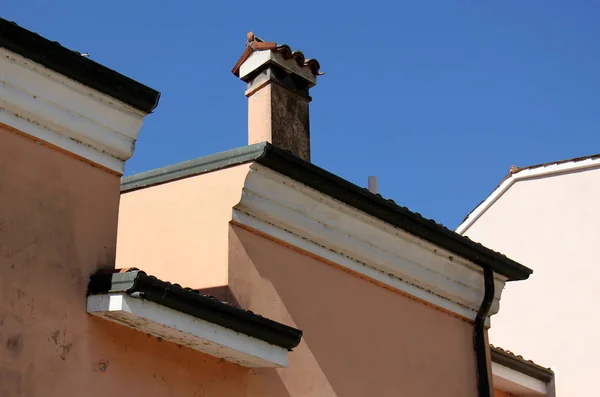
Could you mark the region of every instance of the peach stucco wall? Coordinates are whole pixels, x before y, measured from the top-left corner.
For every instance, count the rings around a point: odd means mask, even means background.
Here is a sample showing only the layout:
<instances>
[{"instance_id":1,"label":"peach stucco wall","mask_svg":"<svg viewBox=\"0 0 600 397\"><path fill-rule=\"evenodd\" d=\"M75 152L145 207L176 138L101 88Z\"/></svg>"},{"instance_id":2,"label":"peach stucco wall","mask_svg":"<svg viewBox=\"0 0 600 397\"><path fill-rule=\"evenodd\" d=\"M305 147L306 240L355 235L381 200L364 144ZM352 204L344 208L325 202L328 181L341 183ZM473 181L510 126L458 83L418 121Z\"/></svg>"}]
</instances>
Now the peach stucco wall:
<instances>
[{"instance_id":1,"label":"peach stucco wall","mask_svg":"<svg viewBox=\"0 0 600 397\"><path fill-rule=\"evenodd\" d=\"M117 266L122 267L137 267L160 278L189 287L208 290L214 295L222 299L226 299L228 279L227 265L228 224L232 214L232 207L240 201L243 182L250 166L246 164L222 170L122 194L119 216L117 252Z\"/></svg>"},{"instance_id":2,"label":"peach stucco wall","mask_svg":"<svg viewBox=\"0 0 600 397\"><path fill-rule=\"evenodd\" d=\"M503 253L532 268L535 272L527 282L508 284L502 296L500 313L492 319L490 334L491 343L516 352L543 365L552 367L556 374L557 396L593 397L598 395L596 379L600 371L598 336L600 332L600 312L596 304L600 298L598 259L600 255L600 169L516 182L466 233L469 237Z\"/></svg>"},{"instance_id":3,"label":"peach stucco wall","mask_svg":"<svg viewBox=\"0 0 600 397\"><path fill-rule=\"evenodd\" d=\"M250 396L318 396L322 397L407 396L415 397L444 396L477 396L472 324L380 286L239 227L232 225L230 236L229 279L232 293L242 306L279 321L298 327L304 331L304 338L300 346L290 355L289 368L276 370L256 370L250 380ZM284 394L273 388L275 378L280 380L289 394Z\"/></svg>"},{"instance_id":4,"label":"peach stucco wall","mask_svg":"<svg viewBox=\"0 0 600 397\"><path fill-rule=\"evenodd\" d=\"M85 294L88 275L100 267L114 265L120 181L118 177L4 128L0 129L0 397L128 396L226 396L243 395L249 375L243 368L139 333L86 315Z\"/></svg>"}]
</instances>

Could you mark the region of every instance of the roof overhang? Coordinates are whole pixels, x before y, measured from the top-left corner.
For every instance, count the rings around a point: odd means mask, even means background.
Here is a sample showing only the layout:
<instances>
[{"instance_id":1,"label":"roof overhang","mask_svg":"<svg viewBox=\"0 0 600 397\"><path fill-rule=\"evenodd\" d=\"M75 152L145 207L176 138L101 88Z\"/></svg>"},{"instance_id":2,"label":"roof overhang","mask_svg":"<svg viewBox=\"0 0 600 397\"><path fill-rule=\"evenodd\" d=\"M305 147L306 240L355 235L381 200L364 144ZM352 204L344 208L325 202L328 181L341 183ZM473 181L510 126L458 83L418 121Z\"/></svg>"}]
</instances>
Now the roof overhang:
<instances>
[{"instance_id":1,"label":"roof overhang","mask_svg":"<svg viewBox=\"0 0 600 397\"><path fill-rule=\"evenodd\" d=\"M128 272L124 273L103 273L92 275L88 288L87 313L105 319L204 353L230 361L246 367L287 367L288 352L299 344L302 332L244 310L233 307L179 286L164 282L141 272Z\"/></svg>"},{"instance_id":2,"label":"roof overhang","mask_svg":"<svg viewBox=\"0 0 600 397\"><path fill-rule=\"evenodd\" d=\"M155 109L161 96L159 92L102 65L97 63L75 51L65 48L58 43L47 39L20 26L13 22L0 18L0 46L66 77L124 103L146 114Z\"/></svg>"},{"instance_id":3,"label":"roof overhang","mask_svg":"<svg viewBox=\"0 0 600 397\"><path fill-rule=\"evenodd\" d=\"M495 388L515 395L524 397L535 396L547 396L554 397L554 373L549 369L540 366L519 356L495 347L490 347L493 375Z\"/></svg>"},{"instance_id":4,"label":"roof overhang","mask_svg":"<svg viewBox=\"0 0 600 397\"><path fill-rule=\"evenodd\" d=\"M493 271L509 280L523 280L528 278L532 270L501 254L454 232L437 223L384 198L297 157L268 143L263 142L185 162L123 178L121 188L122 193L144 188L249 162L257 163L336 200L404 231L416 237L463 258L480 267L491 267Z\"/></svg>"},{"instance_id":5,"label":"roof overhang","mask_svg":"<svg viewBox=\"0 0 600 397\"><path fill-rule=\"evenodd\" d=\"M469 320L474 320L484 296L483 266L494 269L496 292L489 316L497 312L504 283L509 279L525 278L531 271L505 257L467 239L390 201L346 181L269 144L262 143L174 165L123 179L121 192L125 193L244 164L243 171L235 181L240 194L237 202L227 204L223 209L233 224L278 241L340 266L357 275L410 295L422 301Z\"/></svg>"}]
</instances>

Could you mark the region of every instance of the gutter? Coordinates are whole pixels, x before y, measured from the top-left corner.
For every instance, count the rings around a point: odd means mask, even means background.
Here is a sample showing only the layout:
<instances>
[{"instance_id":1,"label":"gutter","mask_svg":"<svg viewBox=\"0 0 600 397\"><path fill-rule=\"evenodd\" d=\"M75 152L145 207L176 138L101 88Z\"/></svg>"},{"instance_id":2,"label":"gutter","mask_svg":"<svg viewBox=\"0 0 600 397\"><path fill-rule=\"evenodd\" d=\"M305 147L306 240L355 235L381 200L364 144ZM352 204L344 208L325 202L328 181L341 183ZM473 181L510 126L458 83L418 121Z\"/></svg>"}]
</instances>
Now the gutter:
<instances>
[{"instance_id":1,"label":"gutter","mask_svg":"<svg viewBox=\"0 0 600 397\"><path fill-rule=\"evenodd\" d=\"M489 370L487 363L487 354L488 346L485 337L485 322L492 305L495 292L494 277L494 273L490 266L484 266L484 297L476 317L474 325L474 347L476 358L476 363L478 390L478 397L492 397Z\"/></svg>"}]
</instances>

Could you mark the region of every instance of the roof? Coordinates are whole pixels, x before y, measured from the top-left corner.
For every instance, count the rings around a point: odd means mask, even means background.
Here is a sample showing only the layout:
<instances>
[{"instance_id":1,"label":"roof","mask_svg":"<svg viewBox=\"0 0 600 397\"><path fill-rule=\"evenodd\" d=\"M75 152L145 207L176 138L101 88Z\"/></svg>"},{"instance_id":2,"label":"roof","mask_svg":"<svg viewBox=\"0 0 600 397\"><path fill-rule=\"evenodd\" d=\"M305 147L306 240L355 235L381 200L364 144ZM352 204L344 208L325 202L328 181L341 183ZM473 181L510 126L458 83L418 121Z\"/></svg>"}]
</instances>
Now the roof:
<instances>
[{"instance_id":1,"label":"roof","mask_svg":"<svg viewBox=\"0 0 600 397\"><path fill-rule=\"evenodd\" d=\"M269 143L264 142L215 154L122 178L121 193L128 192L249 162L256 162L363 212L384 221L409 233L466 259L483 267L491 267L494 272L505 276L510 280L522 280L528 278L532 270L484 246L458 234L435 222L396 204L393 200L386 199L352 183Z\"/></svg>"},{"instance_id":2,"label":"roof","mask_svg":"<svg viewBox=\"0 0 600 397\"><path fill-rule=\"evenodd\" d=\"M524 359L521 355L517 355L507 350L490 345L491 358L492 362L502 365L547 383L547 382L551 381L554 376L554 372L550 369L539 365L530 360Z\"/></svg>"},{"instance_id":3,"label":"roof","mask_svg":"<svg viewBox=\"0 0 600 397\"><path fill-rule=\"evenodd\" d=\"M600 159L600 154L596 154L592 155L567 159L551 162L542 163L528 166L524 167L512 166L510 172L505 176L503 180L510 178L513 175L525 170L529 170L534 169L555 165L559 165L573 163L577 163L586 160L591 160Z\"/></svg>"},{"instance_id":4,"label":"roof","mask_svg":"<svg viewBox=\"0 0 600 397\"><path fill-rule=\"evenodd\" d=\"M457 232L462 234L507 190L517 181L539 177L553 176L592 168L600 167L600 154L591 155L573 158L521 167L514 165L510 167L509 172L496 187L492 193L467 214L456 230Z\"/></svg>"},{"instance_id":5,"label":"roof","mask_svg":"<svg viewBox=\"0 0 600 397\"><path fill-rule=\"evenodd\" d=\"M319 71L320 65L316 59L306 59L303 53L297 50L296 51L292 50L290 46L286 44L277 45L275 42L266 42L256 36L250 31L247 35L246 48L232 70L233 74L239 77L239 70L242 65L254 51L269 50L276 53L280 53L285 60L294 59L299 67L308 66L315 77L316 76L324 74Z\"/></svg>"},{"instance_id":6,"label":"roof","mask_svg":"<svg viewBox=\"0 0 600 397\"><path fill-rule=\"evenodd\" d=\"M256 314L250 311L241 309L220 301L215 298L201 294L196 290L167 282L149 275L138 269L104 270L91 275L88 284L88 295L112 293L123 293L144 299L180 312L224 327L264 341L271 344L290 350L298 346L302 336L302 331L274 321Z\"/></svg>"},{"instance_id":7,"label":"roof","mask_svg":"<svg viewBox=\"0 0 600 397\"><path fill-rule=\"evenodd\" d=\"M70 50L62 46L57 42L49 40L20 26L13 22L0 18L0 46L8 50L31 60L67 77L127 104L145 113L149 113L157 107L160 96L159 92L89 59L76 51Z\"/></svg>"}]
</instances>

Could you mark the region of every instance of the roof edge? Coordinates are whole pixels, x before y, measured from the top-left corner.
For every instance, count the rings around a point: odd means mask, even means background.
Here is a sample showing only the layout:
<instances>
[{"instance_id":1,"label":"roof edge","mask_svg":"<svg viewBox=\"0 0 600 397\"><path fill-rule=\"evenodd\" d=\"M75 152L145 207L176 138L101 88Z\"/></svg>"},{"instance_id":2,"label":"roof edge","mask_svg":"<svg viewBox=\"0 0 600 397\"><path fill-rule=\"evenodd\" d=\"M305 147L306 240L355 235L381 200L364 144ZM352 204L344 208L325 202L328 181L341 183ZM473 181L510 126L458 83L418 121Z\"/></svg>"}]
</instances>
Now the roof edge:
<instances>
[{"instance_id":1,"label":"roof edge","mask_svg":"<svg viewBox=\"0 0 600 397\"><path fill-rule=\"evenodd\" d=\"M535 363L514 355L502 349L490 345L491 358L492 362L499 364L537 379L546 383L550 382L554 377L554 373L551 369L543 367Z\"/></svg>"},{"instance_id":2,"label":"roof edge","mask_svg":"<svg viewBox=\"0 0 600 397\"><path fill-rule=\"evenodd\" d=\"M313 164L305 161L268 143L265 155L257 162L363 212L382 220L415 236L445 249L481 266L490 266L494 272L504 275L510 280L523 280L528 278L533 271L511 259L465 237L458 234L433 220L427 219L405 207L400 206L392 200L384 198L352 183Z\"/></svg>"},{"instance_id":3,"label":"roof edge","mask_svg":"<svg viewBox=\"0 0 600 397\"><path fill-rule=\"evenodd\" d=\"M568 173L586 170L600 167L600 155L594 155L592 156L576 158L552 163L545 163L519 169L516 172L507 174L497 187L493 190L491 194L470 212L456 229L456 232L462 235L510 188L513 184L519 181Z\"/></svg>"},{"instance_id":4,"label":"roof edge","mask_svg":"<svg viewBox=\"0 0 600 397\"><path fill-rule=\"evenodd\" d=\"M264 142L229 150L186 161L124 177L121 182L121 193L125 193L166 183L186 178L235 166L257 160L266 154L268 143Z\"/></svg>"},{"instance_id":5,"label":"roof edge","mask_svg":"<svg viewBox=\"0 0 600 397\"><path fill-rule=\"evenodd\" d=\"M94 61L83 56L78 52L65 48L57 42L51 41L12 22L0 17L0 46L8 50L102 93L118 100L134 108L147 114L151 113L157 106L160 98L159 92Z\"/></svg>"},{"instance_id":6,"label":"roof edge","mask_svg":"<svg viewBox=\"0 0 600 397\"><path fill-rule=\"evenodd\" d=\"M313 164L305 161L284 150L278 148L267 142L263 142L176 164L124 178L121 185L121 193L125 193L245 163L254 161L363 212L382 220L415 236L462 257L480 266L490 266L494 272L501 274L511 280L523 280L528 278L532 270L484 246L454 232L439 224L395 203L356 185Z\"/></svg>"},{"instance_id":7,"label":"roof edge","mask_svg":"<svg viewBox=\"0 0 600 397\"><path fill-rule=\"evenodd\" d=\"M167 282L151 276L140 270L122 272L100 271L91 275L88 284L88 295L111 293L141 294L141 298L183 313L247 335L286 349L291 350L299 345L302 335L302 331L243 309L237 308L213 298L202 295L191 289Z\"/></svg>"}]
</instances>

